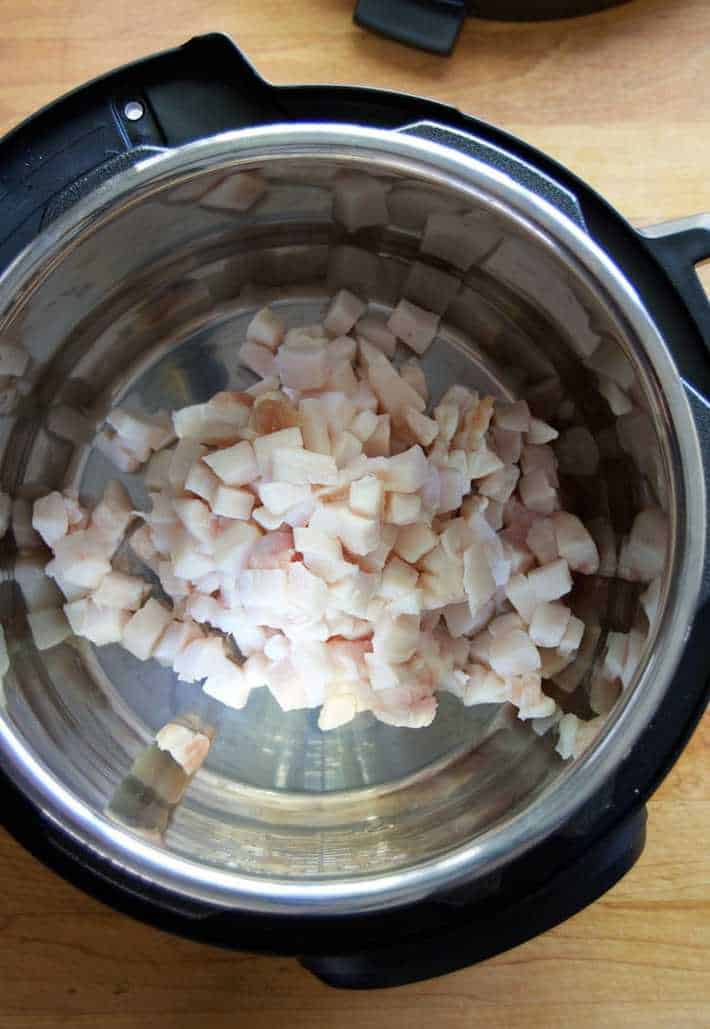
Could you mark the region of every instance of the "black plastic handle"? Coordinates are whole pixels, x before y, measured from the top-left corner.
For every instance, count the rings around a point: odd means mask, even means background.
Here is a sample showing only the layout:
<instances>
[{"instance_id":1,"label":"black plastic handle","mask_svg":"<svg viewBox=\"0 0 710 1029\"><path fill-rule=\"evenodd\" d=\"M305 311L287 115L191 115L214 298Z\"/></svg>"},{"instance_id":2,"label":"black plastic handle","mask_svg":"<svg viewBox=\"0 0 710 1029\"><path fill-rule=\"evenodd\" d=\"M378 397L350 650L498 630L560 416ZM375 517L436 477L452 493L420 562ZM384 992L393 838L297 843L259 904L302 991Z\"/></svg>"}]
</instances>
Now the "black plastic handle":
<instances>
[{"instance_id":1,"label":"black plastic handle","mask_svg":"<svg viewBox=\"0 0 710 1029\"><path fill-rule=\"evenodd\" d=\"M274 105L277 93L259 77L249 62L226 36L214 34L196 38L181 47L146 59L104 76L68 95L33 116L0 141L0 271L51 220L90 190L156 148L172 147L212 134L283 117ZM140 105L142 116L132 121L126 114L127 104Z\"/></svg>"},{"instance_id":2,"label":"black plastic handle","mask_svg":"<svg viewBox=\"0 0 710 1029\"><path fill-rule=\"evenodd\" d=\"M642 853L646 834L646 809L636 810L610 833L595 842L584 855L535 891L485 918L478 917L474 907L471 919L449 931L443 930L428 938L409 941L383 940L382 946L360 954L337 955L306 959L301 963L324 982L334 987L355 989L394 987L446 974L484 960L518 945L564 921L600 897L628 872Z\"/></svg>"}]
</instances>

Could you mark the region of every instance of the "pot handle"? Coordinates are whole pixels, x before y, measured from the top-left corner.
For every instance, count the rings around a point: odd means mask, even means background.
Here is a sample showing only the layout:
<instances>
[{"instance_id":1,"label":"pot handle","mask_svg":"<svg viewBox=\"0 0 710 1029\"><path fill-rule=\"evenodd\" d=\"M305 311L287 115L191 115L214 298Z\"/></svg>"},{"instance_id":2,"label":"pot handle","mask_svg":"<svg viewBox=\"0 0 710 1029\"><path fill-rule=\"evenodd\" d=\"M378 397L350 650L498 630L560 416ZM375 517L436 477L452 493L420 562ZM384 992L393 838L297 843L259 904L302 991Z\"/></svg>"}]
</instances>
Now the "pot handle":
<instances>
[{"instance_id":1,"label":"pot handle","mask_svg":"<svg viewBox=\"0 0 710 1029\"><path fill-rule=\"evenodd\" d=\"M609 890L638 860L645 842L647 817L645 807L633 811L625 820L539 889L506 907L497 907L483 915L476 907L470 916L456 919L454 925L422 940L383 940L382 947L365 952L303 959L302 964L326 984L337 988L366 989L400 986L450 973L489 958L521 944L571 917Z\"/></svg>"},{"instance_id":2,"label":"pot handle","mask_svg":"<svg viewBox=\"0 0 710 1029\"><path fill-rule=\"evenodd\" d=\"M5 267L46 225L83 196L151 153L220 132L284 118L277 101L278 92L265 82L229 38L219 33L194 38L183 46L134 63L93 81L41 110L0 140L0 271Z\"/></svg>"}]
</instances>

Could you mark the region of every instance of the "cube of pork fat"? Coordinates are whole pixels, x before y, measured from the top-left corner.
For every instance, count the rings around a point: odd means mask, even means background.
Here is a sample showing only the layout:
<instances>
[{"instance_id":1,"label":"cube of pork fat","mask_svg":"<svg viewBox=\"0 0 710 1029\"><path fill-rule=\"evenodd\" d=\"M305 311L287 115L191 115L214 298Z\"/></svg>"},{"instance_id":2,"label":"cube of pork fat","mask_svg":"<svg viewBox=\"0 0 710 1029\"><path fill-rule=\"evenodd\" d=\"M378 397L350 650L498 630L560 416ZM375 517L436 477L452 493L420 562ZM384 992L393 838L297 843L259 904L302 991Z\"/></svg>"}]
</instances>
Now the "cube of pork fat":
<instances>
[{"instance_id":1,"label":"cube of pork fat","mask_svg":"<svg viewBox=\"0 0 710 1029\"><path fill-rule=\"evenodd\" d=\"M124 630L122 642L124 647L136 657L142 660L147 660L152 654L162 635L172 620L172 613L166 606L151 597L142 608L131 617Z\"/></svg>"},{"instance_id":2,"label":"cube of pork fat","mask_svg":"<svg viewBox=\"0 0 710 1029\"><path fill-rule=\"evenodd\" d=\"M66 507L61 493L55 491L35 501L32 516L32 526L40 535L46 544L51 547L59 539L67 534L69 527L68 517Z\"/></svg>"},{"instance_id":3,"label":"cube of pork fat","mask_svg":"<svg viewBox=\"0 0 710 1029\"><path fill-rule=\"evenodd\" d=\"M328 334L333 337L346 335L365 312L367 305L357 296L345 289L341 289L333 298L323 322L323 326Z\"/></svg>"},{"instance_id":4,"label":"cube of pork fat","mask_svg":"<svg viewBox=\"0 0 710 1029\"><path fill-rule=\"evenodd\" d=\"M554 428L540 419L531 416L528 428L525 436L526 444L537 445L543 445L549 443L558 438L559 434Z\"/></svg>"},{"instance_id":5,"label":"cube of pork fat","mask_svg":"<svg viewBox=\"0 0 710 1029\"><path fill-rule=\"evenodd\" d=\"M529 628L529 636L536 645L544 647L557 647L563 638L570 619L571 613L567 606L558 602L544 602L536 607Z\"/></svg>"},{"instance_id":6,"label":"cube of pork fat","mask_svg":"<svg viewBox=\"0 0 710 1029\"><path fill-rule=\"evenodd\" d=\"M531 511L541 514L550 514L559 507L558 492L550 482L545 472L539 469L520 477L520 496L525 506Z\"/></svg>"},{"instance_id":7,"label":"cube of pork fat","mask_svg":"<svg viewBox=\"0 0 710 1029\"><path fill-rule=\"evenodd\" d=\"M243 520L249 520L255 501L254 495L247 490L227 486L220 484L218 486L211 505L214 514L225 518Z\"/></svg>"},{"instance_id":8,"label":"cube of pork fat","mask_svg":"<svg viewBox=\"0 0 710 1029\"><path fill-rule=\"evenodd\" d=\"M389 357L394 356L397 344L396 336L387 328L386 319L373 315L369 315L360 319L355 326L355 333L358 339L363 338L372 344Z\"/></svg>"},{"instance_id":9,"label":"cube of pork fat","mask_svg":"<svg viewBox=\"0 0 710 1029\"><path fill-rule=\"evenodd\" d=\"M535 519L527 533L526 540L527 547L531 550L539 563L543 565L553 561L560 556L557 546L557 538L553 521L549 518L541 517Z\"/></svg>"},{"instance_id":10,"label":"cube of pork fat","mask_svg":"<svg viewBox=\"0 0 710 1029\"><path fill-rule=\"evenodd\" d=\"M393 549L402 559L410 563L415 563L437 545L438 537L429 526L422 523L415 523L414 525L405 526L399 529Z\"/></svg>"},{"instance_id":11,"label":"cube of pork fat","mask_svg":"<svg viewBox=\"0 0 710 1029\"><path fill-rule=\"evenodd\" d=\"M377 423L372 433L363 445L363 450L366 456L371 458L382 457L389 457L391 452L390 444L391 438L391 427L390 416L387 414L377 415Z\"/></svg>"},{"instance_id":12,"label":"cube of pork fat","mask_svg":"<svg viewBox=\"0 0 710 1029\"><path fill-rule=\"evenodd\" d=\"M227 486L236 486L245 485L255 479L260 471L255 454L255 448L247 441L242 441L231 447L216 451L204 457L205 462ZM300 436L299 430L290 430L283 430L288 433L296 433Z\"/></svg>"},{"instance_id":13,"label":"cube of pork fat","mask_svg":"<svg viewBox=\"0 0 710 1029\"><path fill-rule=\"evenodd\" d=\"M566 559L571 569L586 574L595 574L599 568L599 554L594 540L579 518L572 514L560 511L552 514L551 521L554 528L559 556Z\"/></svg>"},{"instance_id":14,"label":"cube of pork fat","mask_svg":"<svg viewBox=\"0 0 710 1029\"><path fill-rule=\"evenodd\" d=\"M168 484L175 494L179 494L183 492L187 476L194 463L207 454L207 448L193 439L181 439L172 453L168 471Z\"/></svg>"},{"instance_id":15,"label":"cube of pork fat","mask_svg":"<svg viewBox=\"0 0 710 1029\"><path fill-rule=\"evenodd\" d=\"M75 585L88 590L97 588L104 576L112 569L107 552L106 542L96 530L85 529L55 541L54 548L55 557L47 566L47 574L52 576L56 573Z\"/></svg>"},{"instance_id":16,"label":"cube of pork fat","mask_svg":"<svg viewBox=\"0 0 710 1029\"><path fill-rule=\"evenodd\" d=\"M496 401L494 415L495 424L499 427L508 431L527 432L530 426L530 413L528 405L524 399L513 402Z\"/></svg>"},{"instance_id":17,"label":"cube of pork fat","mask_svg":"<svg viewBox=\"0 0 710 1029\"><path fill-rule=\"evenodd\" d=\"M305 390L318 389L324 386L328 377L328 356L325 342L307 337L300 337L290 342L286 341L278 350L275 360L275 367L284 386L297 390Z\"/></svg>"},{"instance_id":18,"label":"cube of pork fat","mask_svg":"<svg viewBox=\"0 0 710 1029\"><path fill-rule=\"evenodd\" d=\"M387 224L389 218L386 203L386 192L384 184L371 175L359 172L348 172L337 176L334 182L334 194L333 217L350 232L354 232L363 227Z\"/></svg>"},{"instance_id":19,"label":"cube of pork fat","mask_svg":"<svg viewBox=\"0 0 710 1029\"><path fill-rule=\"evenodd\" d=\"M548 564L532 570L527 575L528 582L541 602L556 600L565 595L572 589L572 582L567 561L561 558Z\"/></svg>"},{"instance_id":20,"label":"cube of pork fat","mask_svg":"<svg viewBox=\"0 0 710 1029\"><path fill-rule=\"evenodd\" d=\"M438 329L440 319L437 315L403 299L397 305L387 323L388 329L408 346L418 354L424 353L432 343Z\"/></svg>"},{"instance_id":21,"label":"cube of pork fat","mask_svg":"<svg viewBox=\"0 0 710 1029\"><path fill-rule=\"evenodd\" d=\"M538 652L527 633L519 629L513 629L506 633L492 638L489 649L489 658L492 669L503 677L515 676L536 671L540 668L540 657Z\"/></svg>"},{"instance_id":22,"label":"cube of pork fat","mask_svg":"<svg viewBox=\"0 0 710 1029\"><path fill-rule=\"evenodd\" d=\"M373 345L362 339L359 344L360 359L367 372L369 384L385 411L391 414L396 414L406 406L411 406L420 411L424 411L426 405L419 393L403 380L385 355Z\"/></svg>"},{"instance_id":23,"label":"cube of pork fat","mask_svg":"<svg viewBox=\"0 0 710 1029\"><path fill-rule=\"evenodd\" d=\"M265 306L255 314L248 326L246 332L247 339L266 347L272 351L276 351L283 340L286 330L284 324L271 308Z\"/></svg>"},{"instance_id":24,"label":"cube of pork fat","mask_svg":"<svg viewBox=\"0 0 710 1029\"><path fill-rule=\"evenodd\" d=\"M74 633L98 645L121 642L123 633L130 617L129 612L113 608L103 608L96 604L89 598L83 598L64 605L64 613Z\"/></svg>"},{"instance_id":25,"label":"cube of pork fat","mask_svg":"<svg viewBox=\"0 0 710 1029\"><path fill-rule=\"evenodd\" d=\"M248 339L242 343L238 353L239 362L259 377L265 379L277 374L277 367L274 353L267 347Z\"/></svg>"},{"instance_id":26,"label":"cube of pork fat","mask_svg":"<svg viewBox=\"0 0 710 1029\"><path fill-rule=\"evenodd\" d=\"M222 210L228 210L243 212L253 207L256 203L268 190L268 185L262 176L254 172L240 172L229 175L201 197L199 202L201 206Z\"/></svg>"},{"instance_id":27,"label":"cube of pork fat","mask_svg":"<svg viewBox=\"0 0 710 1029\"><path fill-rule=\"evenodd\" d=\"M328 426L327 412L320 398L303 398L299 404L299 421L304 445L308 450L327 455L331 454L331 447Z\"/></svg>"},{"instance_id":28,"label":"cube of pork fat","mask_svg":"<svg viewBox=\"0 0 710 1029\"><path fill-rule=\"evenodd\" d=\"M301 448L295 449L284 447L273 450L271 456L272 474L275 479L289 483L300 484L335 485L338 481L338 468L334 459L329 456L305 450ZM257 440L256 445L261 441Z\"/></svg>"},{"instance_id":29,"label":"cube of pork fat","mask_svg":"<svg viewBox=\"0 0 710 1029\"><path fill-rule=\"evenodd\" d=\"M97 448L116 468L125 473L135 473L140 467L143 461L137 457L135 453L123 446L119 436L104 429L95 436L95 444Z\"/></svg>"},{"instance_id":30,"label":"cube of pork fat","mask_svg":"<svg viewBox=\"0 0 710 1029\"><path fill-rule=\"evenodd\" d=\"M165 726L156 734L155 742L159 749L169 753L175 762L180 765L188 776L194 775L204 762L208 754L211 742L209 736L185 725L175 722Z\"/></svg>"},{"instance_id":31,"label":"cube of pork fat","mask_svg":"<svg viewBox=\"0 0 710 1029\"><path fill-rule=\"evenodd\" d=\"M639 513L635 518L628 540L623 543L619 559L619 576L634 582L649 582L662 574L665 565L668 542L668 519L660 509L647 509Z\"/></svg>"},{"instance_id":32,"label":"cube of pork fat","mask_svg":"<svg viewBox=\"0 0 710 1029\"><path fill-rule=\"evenodd\" d=\"M137 576L128 575L121 572L112 570L103 579L97 590L93 594L92 598L96 604L105 607L118 608L130 611L135 611L139 609L150 591L150 585L143 579Z\"/></svg>"},{"instance_id":33,"label":"cube of pork fat","mask_svg":"<svg viewBox=\"0 0 710 1029\"><path fill-rule=\"evenodd\" d=\"M350 508L356 513L365 517L376 518L381 517L384 500L384 484L373 475L368 475L352 482L350 486L349 499Z\"/></svg>"},{"instance_id":34,"label":"cube of pork fat","mask_svg":"<svg viewBox=\"0 0 710 1029\"><path fill-rule=\"evenodd\" d=\"M280 448L297 449L303 447L303 438L299 427L292 427L259 437L254 440L253 450L256 460L257 471L253 477L256 478L256 474L261 475L264 479L273 478L272 471L272 457L275 450ZM227 482L228 485L237 485L246 483Z\"/></svg>"}]
</instances>

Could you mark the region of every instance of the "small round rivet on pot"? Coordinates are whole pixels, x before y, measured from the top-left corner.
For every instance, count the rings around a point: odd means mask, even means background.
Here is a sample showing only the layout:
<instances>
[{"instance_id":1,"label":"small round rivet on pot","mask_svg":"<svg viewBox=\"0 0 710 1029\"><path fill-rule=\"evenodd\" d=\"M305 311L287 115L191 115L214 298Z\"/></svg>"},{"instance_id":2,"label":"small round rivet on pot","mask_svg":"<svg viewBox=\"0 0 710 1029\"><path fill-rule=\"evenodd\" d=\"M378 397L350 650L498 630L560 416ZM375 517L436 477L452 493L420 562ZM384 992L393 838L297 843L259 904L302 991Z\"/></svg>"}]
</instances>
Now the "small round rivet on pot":
<instances>
[{"instance_id":1,"label":"small round rivet on pot","mask_svg":"<svg viewBox=\"0 0 710 1029\"><path fill-rule=\"evenodd\" d=\"M145 112L143 104L139 101L132 100L126 103L124 109L124 116L130 121L134 122L140 120L143 116Z\"/></svg>"}]
</instances>

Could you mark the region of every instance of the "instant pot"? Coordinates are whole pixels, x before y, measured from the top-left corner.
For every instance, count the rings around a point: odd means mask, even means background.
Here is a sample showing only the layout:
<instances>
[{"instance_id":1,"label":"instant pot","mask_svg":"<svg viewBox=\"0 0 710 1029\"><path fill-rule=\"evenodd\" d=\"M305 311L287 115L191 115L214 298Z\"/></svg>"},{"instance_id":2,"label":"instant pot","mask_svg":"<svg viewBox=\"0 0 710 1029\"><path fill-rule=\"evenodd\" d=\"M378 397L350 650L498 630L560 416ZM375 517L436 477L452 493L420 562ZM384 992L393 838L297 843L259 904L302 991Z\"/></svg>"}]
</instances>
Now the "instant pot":
<instances>
[{"instance_id":1,"label":"instant pot","mask_svg":"<svg viewBox=\"0 0 710 1029\"><path fill-rule=\"evenodd\" d=\"M10 658L0 701L1 822L22 844L61 875L118 909L167 930L224 947L293 955L328 984L352 987L389 986L438 975L489 957L561 922L607 891L643 851L647 800L676 760L707 703L710 671L706 485L710 439L710 309L693 268L710 254L710 221L704 215L638 232L571 172L502 131L433 101L363 88L269 85L223 35L207 35L99 79L39 112L0 142L0 340L27 351L27 365L0 379L1 487L14 498L12 526L0 545L0 610ZM235 359L245 326L259 306L272 301L290 325L319 318L334 290L345 285L385 312L404 294L442 314L440 334L423 361L436 389L456 381L529 397L534 409L588 441L588 451L563 476L564 501L586 519L605 518L617 547L641 508L659 504L670 521L670 540L656 620L644 624L638 585L608 573L589 577L572 599L590 642L554 695L566 710L591 718L592 690L610 632L643 627L644 649L633 681L606 710L598 738L578 760L564 763L555 751L556 729L518 721L507 705L464 706L444 694L435 723L423 730L394 729L363 715L337 731L321 733L315 711L282 712L262 689L242 711L228 710L151 662L142 664L117 647L96 648L74 641L39 652L27 628L26 609L46 596L45 553L27 520L33 497L70 484L91 500L115 474L93 442L107 410L124 401L151 411L178 406L251 381ZM215 735L207 761L192 780L152 740L162 724L187 716ZM465 228L454 249L430 245L433 214ZM335 201L343 178L363 192L345 217ZM123 476L139 504L140 476ZM245 202L243 182L260 185Z\"/></svg>"}]
</instances>

